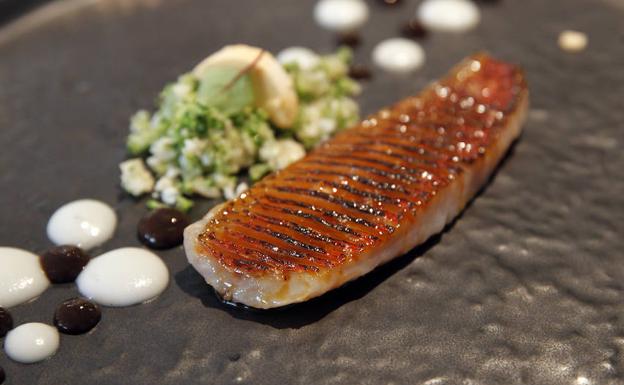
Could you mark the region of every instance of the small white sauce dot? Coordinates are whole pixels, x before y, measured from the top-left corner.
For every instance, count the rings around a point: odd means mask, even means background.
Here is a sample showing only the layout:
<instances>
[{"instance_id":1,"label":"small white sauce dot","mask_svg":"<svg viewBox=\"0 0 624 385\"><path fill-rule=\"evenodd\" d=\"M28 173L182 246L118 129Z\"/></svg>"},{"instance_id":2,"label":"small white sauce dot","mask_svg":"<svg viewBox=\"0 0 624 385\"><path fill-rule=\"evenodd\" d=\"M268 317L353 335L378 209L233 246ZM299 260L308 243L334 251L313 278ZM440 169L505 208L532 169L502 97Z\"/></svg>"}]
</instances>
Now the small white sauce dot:
<instances>
[{"instance_id":1,"label":"small white sauce dot","mask_svg":"<svg viewBox=\"0 0 624 385\"><path fill-rule=\"evenodd\" d=\"M40 265L39 257L32 253L20 249L8 247L0 247L0 307L8 308L31 300L39 296L46 290L50 283Z\"/></svg>"},{"instance_id":2,"label":"small white sauce dot","mask_svg":"<svg viewBox=\"0 0 624 385\"><path fill-rule=\"evenodd\" d=\"M368 19L369 15L369 10L367 4L361 0L320 0L316 5L314 9L314 17L317 23L322 27L335 32L343 33L352 32L358 29L364 25Z\"/></svg>"},{"instance_id":3,"label":"small white sauce dot","mask_svg":"<svg viewBox=\"0 0 624 385\"><path fill-rule=\"evenodd\" d=\"M453 32L465 32L477 26L480 20L480 12L477 6L473 2L466 0L426 0L420 4L417 13L417 18L425 28L436 31Z\"/></svg>"},{"instance_id":4,"label":"small white sauce dot","mask_svg":"<svg viewBox=\"0 0 624 385\"><path fill-rule=\"evenodd\" d=\"M421 67L424 63L425 59L425 55L424 51L420 45L412 40L401 38L391 38L381 42L373 49L373 62L378 66L387 71L397 73L405 73L413 71Z\"/></svg>"},{"instance_id":5,"label":"small white sauce dot","mask_svg":"<svg viewBox=\"0 0 624 385\"><path fill-rule=\"evenodd\" d=\"M277 55L277 60L282 64L288 64L293 63L298 65L302 69L309 69L314 67L319 61L319 57L316 53L309 49L304 47L289 47L281 51Z\"/></svg>"},{"instance_id":6,"label":"small white sauce dot","mask_svg":"<svg viewBox=\"0 0 624 385\"><path fill-rule=\"evenodd\" d=\"M587 47L588 43L588 39L586 34L582 32L570 30L568 30L561 32L558 39L558 43L561 49L568 52L578 52L582 51Z\"/></svg>"},{"instance_id":7,"label":"small white sauce dot","mask_svg":"<svg viewBox=\"0 0 624 385\"><path fill-rule=\"evenodd\" d=\"M107 252L91 260L76 280L80 293L86 297L102 305L120 307L133 305L145 302L156 297L166 288L169 281L169 272L163 261L155 254L144 249L127 247Z\"/></svg>"},{"instance_id":8,"label":"small white sauce dot","mask_svg":"<svg viewBox=\"0 0 624 385\"><path fill-rule=\"evenodd\" d=\"M17 362L28 364L38 362L46 359L55 354L58 349L60 341L60 337L56 328L42 323L27 323L17 327L9 332L6 337L4 344L5 351L8 357Z\"/></svg>"},{"instance_id":9,"label":"small white sauce dot","mask_svg":"<svg viewBox=\"0 0 624 385\"><path fill-rule=\"evenodd\" d=\"M58 245L66 244L75 245L87 250L97 246L103 243L112 237L117 223L117 218L113 209L105 203L96 200L88 199L84 199L71 202L62 206L54 212L49 221L47 227L47 234L51 241Z\"/></svg>"}]
</instances>

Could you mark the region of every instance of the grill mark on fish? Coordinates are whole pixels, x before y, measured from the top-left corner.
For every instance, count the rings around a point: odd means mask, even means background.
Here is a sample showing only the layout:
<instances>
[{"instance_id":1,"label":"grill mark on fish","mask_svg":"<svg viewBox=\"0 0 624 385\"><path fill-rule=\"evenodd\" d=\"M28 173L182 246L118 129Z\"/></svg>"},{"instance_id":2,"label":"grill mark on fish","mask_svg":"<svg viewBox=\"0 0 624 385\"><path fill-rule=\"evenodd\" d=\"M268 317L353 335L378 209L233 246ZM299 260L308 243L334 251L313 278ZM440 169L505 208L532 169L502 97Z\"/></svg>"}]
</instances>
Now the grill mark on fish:
<instances>
[{"instance_id":1,"label":"grill mark on fish","mask_svg":"<svg viewBox=\"0 0 624 385\"><path fill-rule=\"evenodd\" d=\"M281 258L277 258L267 254L260 250L252 248L257 243L263 241L257 240L244 234L242 236L247 242L246 247L242 247L238 245L234 242L226 240L222 240L219 243L225 247L227 246L236 250L239 255L254 255L256 256L266 263L270 263L277 264L284 266L288 266L293 268L299 266L303 266L303 264L294 262L286 259Z\"/></svg>"},{"instance_id":2,"label":"grill mark on fish","mask_svg":"<svg viewBox=\"0 0 624 385\"><path fill-rule=\"evenodd\" d=\"M378 164L388 168L392 170L399 171L403 171L408 173L414 175L420 176L423 172L427 172L432 173L431 171L424 169L416 169L407 167L404 165L385 161L378 159L369 158L355 155L352 153L348 155L340 154L324 154L326 157L334 159L345 159L345 158L357 160L368 163Z\"/></svg>"},{"instance_id":3,"label":"grill mark on fish","mask_svg":"<svg viewBox=\"0 0 624 385\"><path fill-rule=\"evenodd\" d=\"M264 233L257 229L247 227L240 220L235 220L230 223L237 228L242 228L237 231L241 238L246 241L246 247L251 247L264 257L287 265L291 264L308 269L311 268L325 267L330 266L332 262L324 258L320 258L316 256L289 248L284 247L246 233L240 230L245 229L262 234ZM305 264L303 261L314 263L319 266ZM228 241L236 247L238 246L232 241ZM257 249L262 248L264 251ZM275 256L270 255L275 253ZM287 259L294 258L294 260Z\"/></svg>"},{"instance_id":4,"label":"grill mark on fish","mask_svg":"<svg viewBox=\"0 0 624 385\"><path fill-rule=\"evenodd\" d=\"M292 210L287 208L279 207L259 202L256 204L258 204L265 208L279 211L286 214L314 221L339 232L358 238L362 237L364 235L348 227L341 224L333 224L318 216L313 215L308 213L301 210Z\"/></svg>"},{"instance_id":5,"label":"grill mark on fish","mask_svg":"<svg viewBox=\"0 0 624 385\"><path fill-rule=\"evenodd\" d=\"M440 161L446 169L447 168L456 173L461 171L461 167L456 162L452 160L455 157L462 158L463 154L453 151L448 148L451 144L447 142L437 143L432 139L422 139L417 146L400 145L389 142L386 140L373 140L362 142L357 142L357 144L376 145L385 145L394 147L408 152L415 159L422 158L424 162L431 165L436 164L439 166Z\"/></svg>"},{"instance_id":6,"label":"grill mark on fish","mask_svg":"<svg viewBox=\"0 0 624 385\"><path fill-rule=\"evenodd\" d=\"M336 183L327 179L306 177L288 177L284 179L286 181L297 182L318 183L325 184L334 188L337 189L343 190L354 195L360 196L372 199L378 202L388 203L395 206L399 205L402 201L398 198L394 198L377 193L357 189L347 184Z\"/></svg>"},{"instance_id":7,"label":"grill mark on fish","mask_svg":"<svg viewBox=\"0 0 624 385\"><path fill-rule=\"evenodd\" d=\"M403 203L408 202L407 204L409 208L414 208L412 200L418 199L422 200L419 204L426 201L430 198L433 186L425 184L413 185L407 185L407 190L398 180L391 183L387 182L380 182L357 175L346 176L345 173L315 168L310 169L305 167L305 165L301 165L298 167L293 167L292 174L297 175L301 175L305 177L310 174L338 176L350 179L357 182L361 182L374 187L383 189L387 191L395 191L404 194L407 200L403 200Z\"/></svg>"},{"instance_id":8,"label":"grill mark on fish","mask_svg":"<svg viewBox=\"0 0 624 385\"><path fill-rule=\"evenodd\" d=\"M323 255L327 253L324 248L317 246L311 245L307 243L303 242L291 237L286 234L276 231L272 230L268 228L256 225L251 224L237 219L233 219L232 221L246 228L254 230L258 232L263 233L269 236L283 241L290 244L301 248L309 251L313 251Z\"/></svg>"},{"instance_id":9,"label":"grill mark on fish","mask_svg":"<svg viewBox=\"0 0 624 385\"><path fill-rule=\"evenodd\" d=\"M280 219L262 214L257 214L249 213L246 215L250 218L255 219L271 224L289 229L309 238L324 242L336 247L345 246L347 242L330 237L331 236L324 235L314 230L300 225L294 222Z\"/></svg>"},{"instance_id":10,"label":"grill mark on fish","mask_svg":"<svg viewBox=\"0 0 624 385\"><path fill-rule=\"evenodd\" d=\"M327 210L315 206L311 206L303 204L297 201L289 199L285 199L266 194L265 198L270 201L277 204L289 204L298 207L322 213L323 215L350 222L366 227L373 230L377 228L377 225L362 218L358 218L352 217L344 213L340 213L334 210ZM347 226L344 227L348 228Z\"/></svg>"},{"instance_id":11,"label":"grill mark on fish","mask_svg":"<svg viewBox=\"0 0 624 385\"><path fill-rule=\"evenodd\" d=\"M258 245L267 251L279 254L285 257L290 257L300 259L306 259L307 255L301 253L295 250L291 249L285 249L277 246L267 241L260 239L256 238L246 234L241 234L242 238L248 242L253 245ZM271 258L275 258L267 255L267 254L263 254ZM286 261L286 260L279 259L279 260Z\"/></svg>"},{"instance_id":12,"label":"grill mark on fish","mask_svg":"<svg viewBox=\"0 0 624 385\"><path fill-rule=\"evenodd\" d=\"M415 183L421 180L410 175L395 173L390 172L373 167L369 166L364 166L348 162L344 162L342 163L310 158L311 159L307 159L307 163L338 167L344 167L354 169L361 170L390 179L405 180Z\"/></svg>"},{"instance_id":13,"label":"grill mark on fish","mask_svg":"<svg viewBox=\"0 0 624 385\"><path fill-rule=\"evenodd\" d=\"M413 153L408 154L396 152L396 149L384 151L373 148L375 146L379 146L378 143L370 143L358 144L354 144L350 145L346 143L342 144L346 146L349 150L360 153L367 153L380 155L394 158L409 163L423 165L423 163L427 167L440 168L440 160L436 161L431 160L425 157L414 157Z\"/></svg>"},{"instance_id":14,"label":"grill mark on fish","mask_svg":"<svg viewBox=\"0 0 624 385\"><path fill-rule=\"evenodd\" d=\"M360 136L375 138L377 139L372 140L368 140L360 142L356 142L357 144L374 145L385 145L389 147L404 150L414 155L418 154L427 158L438 160L442 158L438 152L438 151L433 152L433 151L427 149L421 145L415 145L400 144L396 143L386 140L377 138L376 136L372 135L361 134ZM399 136L397 139L402 140Z\"/></svg>"},{"instance_id":15,"label":"grill mark on fish","mask_svg":"<svg viewBox=\"0 0 624 385\"><path fill-rule=\"evenodd\" d=\"M423 170L417 170L408 168L403 165L401 165L394 163L381 160L381 159L356 155L353 153L347 154L334 154L328 153L323 155L328 158L337 159L344 159L347 157L350 159L358 160L363 162L370 163L383 166L393 170L407 171L411 174L418 174Z\"/></svg>"},{"instance_id":16,"label":"grill mark on fish","mask_svg":"<svg viewBox=\"0 0 624 385\"><path fill-rule=\"evenodd\" d=\"M358 175L353 175L349 176L344 173L340 172L326 170L312 169L307 169L293 168L293 171L295 171L299 174L305 175L309 174L322 175L343 177L375 188L390 191L396 191L405 194L409 194L409 192L402 186L396 183L380 182Z\"/></svg>"},{"instance_id":17,"label":"grill mark on fish","mask_svg":"<svg viewBox=\"0 0 624 385\"><path fill-rule=\"evenodd\" d=\"M274 189L281 192L302 195L308 196L324 200L328 202L336 204L348 209L356 210L363 213L381 217L386 216L386 212L383 210L375 208L367 204L359 203L341 198L319 191L310 189L276 186Z\"/></svg>"},{"instance_id":18,"label":"grill mark on fish","mask_svg":"<svg viewBox=\"0 0 624 385\"><path fill-rule=\"evenodd\" d=\"M284 259L276 258L268 255L258 250L249 247L240 248L243 254L250 255L254 255L264 261L273 261L282 266L287 266L293 268L300 267L304 268L309 266L308 265L297 263Z\"/></svg>"},{"instance_id":19,"label":"grill mark on fish","mask_svg":"<svg viewBox=\"0 0 624 385\"><path fill-rule=\"evenodd\" d=\"M222 257L226 254L234 255L230 259L235 262L239 262L245 259L240 257L241 253L234 253L230 248L223 245L224 241L216 238L212 233L207 237L214 242L205 242L204 245L206 247L213 253ZM271 266L265 262L255 261L256 264L260 263L266 266L261 270L268 270Z\"/></svg>"},{"instance_id":20,"label":"grill mark on fish","mask_svg":"<svg viewBox=\"0 0 624 385\"><path fill-rule=\"evenodd\" d=\"M248 235L244 233L240 233L241 237L247 242L246 247L251 250L265 262L270 261L276 263L293 267L296 266L305 266L298 260L304 260L306 256L296 251L297 250L278 248L276 251L274 246L268 242ZM232 250L236 251L236 255L246 255L242 253L242 246L234 242L227 239L219 239L214 236L214 234L210 234L209 238L226 251L230 253L234 253ZM260 247L268 251L276 254L280 254L284 257L289 258L296 258L295 262L288 259L276 258L255 247Z\"/></svg>"}]
</instances>

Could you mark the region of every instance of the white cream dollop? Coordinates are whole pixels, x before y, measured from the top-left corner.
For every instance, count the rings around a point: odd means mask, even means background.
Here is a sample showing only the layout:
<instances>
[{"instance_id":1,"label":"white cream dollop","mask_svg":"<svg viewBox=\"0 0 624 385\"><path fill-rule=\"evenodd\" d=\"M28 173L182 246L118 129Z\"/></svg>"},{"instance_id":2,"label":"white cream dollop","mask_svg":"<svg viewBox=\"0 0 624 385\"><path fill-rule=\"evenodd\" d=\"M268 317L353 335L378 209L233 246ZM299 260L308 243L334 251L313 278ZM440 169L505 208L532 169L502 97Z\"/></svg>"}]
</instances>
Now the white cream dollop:
<instances>
[{"instance_id":1,"label":"white cream dollop","mask_svg":"<svg viewBox=\"0 0 624 385\"><path fill-rule=\"evenodd\" d=\"M354 32L363 26L369 18L369 10L367 4L362 0L320 0L316 5L314 9L314 17L317 23L322 27L335 32L344 33Z\"/></svg>"},{"instance_id":2,"label":"white cream dollop","mask_svg":"<svg viewBox=\"0 0 624 385\"><path fill-rule=\"evenodd\" d=\"M473 28L480 22L480 13L479 9L472 1L466 0L425 0L420 5L417 11L417 18L425 28L436 31L453 32L464 32Z\"/></svg>"},{"instance_id":3,"label":"white cream dollop","mask_svg":"<svg viewBox=\"0 0 624 385\"><path fill-rule=\"evenodd\" d=\"M298 65L302 69L310 69L317 65L320 59L318 55L310 49L304 47L295 46L284 49L277 54L277 59L282 65L287 64L293 63Z\"/></svg>"},{"instance_id":4,"label":"white cream dollop","mask_svg":"<svg viewBox=\"0 0 624 385\"><path fill-rule=\"evenodd\" d=\"M0 247L0 307L8 308L31 300L39 296L46 290L50 283L42 269L38 256L27 251L15 248L7 247Z\"/></svg>"},{"instance_id":5,"label":"white cream dollop","mask_svg":"<svg viewBox=\"0 0 624 385\"><path fill-rule=\"evenodd\" d=\"M60 337L57 329L49 325L41 323L27 323L19 326L10 331L7 335L4 344L5 351L8 357L17 362L28 364L45 360L55 354L58 349L60 342Z\"/></svg>"},{"instance_id":6,"label":"white cream dollop","mask_svg":"<svg viewBox=\"0 0 624 385\"><path fill-rule=\"evenodd\" d=\"M583 51L587 47L588 43L588 38L586 34L582 32L578 31L570 30L566 30L560 33L558 40L558 43L561 49L568 52L578 52Z\"/></svg>"},{"instance_id":7,"label":"white cream dollop","mask_svg":"<svg viewBox=\"0 0 624 385\"><path fill-rule=\"evenodd\" d=\"M425 53L421 46L417 43L411 40L403 38L390 38L379 43L374 49L372 54L374 63L381 68L390 72L399 73L407 73L415 70L419 68L424 64L425 58Z\"/></svg>"},{"instance_id":8,"label":"white cream dollop","mask_svg":"<svg viewBox=\"0 0 624 385\"><path fill-rule=\"evenodd\" d=\"M80 293L86 297L102 305L120 307L133 305L145 302L156 297L167 287L169 280L169 272L163 261L155 254L144 249L128 247L110 251L91 260L76 280Z\"/></svg>"},{"instance_id":9,"label":"white cream dollop","mask_svg":"<svg viewBox=\"0 0 624 385\"><path fill-rule=\"evenodd\" d=\"M117 218L113 209L106 204L100 201L89 199L83 199L71 202L64 205L57 209L51 217L47 226L47 234L51 241L58 245L66 244L75 245L87 250L100 245L112 237L117 223Z\"/></svg>"}]
</instances>

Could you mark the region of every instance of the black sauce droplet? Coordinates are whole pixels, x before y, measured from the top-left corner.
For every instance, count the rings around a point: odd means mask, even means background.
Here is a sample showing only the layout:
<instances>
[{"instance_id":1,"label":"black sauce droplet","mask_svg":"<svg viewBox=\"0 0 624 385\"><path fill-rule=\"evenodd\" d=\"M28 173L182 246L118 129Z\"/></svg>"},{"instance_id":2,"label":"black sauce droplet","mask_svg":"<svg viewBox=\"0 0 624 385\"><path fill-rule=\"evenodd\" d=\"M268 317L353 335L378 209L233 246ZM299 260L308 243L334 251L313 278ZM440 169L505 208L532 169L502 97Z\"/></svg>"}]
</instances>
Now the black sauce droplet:
<instances>
[{"instance_id":1,"label":"black sauce droplet","mask_svg":"<svg viewBox=\"0 0 624 385\"><path fill-rule=\"evenodd\" d=\"M423 25L419 21L415 19L411 19L411 20L403 25L401 29L401 34L406 37L416 39L424 38L427 34L427 31Z\"/></svg>"},{"instance_id":2,"label":"black sauce droplet","mask_svg":"<svg viewBox=\"0 0 624 385\"><path fill-rule=\"evenodd\" d=\"M99 306L86 300L79 298L73 298L62 303L57 309L54 316L54 324L61 333L73 335L77 335L86 333L94 328L98 324L101 319L101 312Z\"/></svg>"},{"instance_id":3,"label":"black sauce droplet","mask_svg":"<svg viewBox=\"0 0 624 385\"><path fill-rule=\"evenodd\" d=\"M0 338L4 337L13 327L13 320L11 315L8 311L1 307L0 308Z\"/></svg>"},{"instance_id":4,"label":"black sauce droplet","mask_svg":"<svg viewBox=\"0 0 624 385\"><path fill-rule=\"evenodd\" d=\"M138 228L138 237L141 242L147 246L154 249L165 249L174 247L180 245L183 240L183 233L184 229L190 222L187 216L181 212L177 210L169 208L161 208L147 214L139 221Z\"/></svg>"},{"instance_id":5,"label":"black sauce droplet","mask_svg":"<svg viewBox=\"0 0 624 385\"><path fill-rule=\"evenodd\" d=\"M234 362L238 361L241 357L242 356L238 353L233 353L228 356L228 359L233 362Z\"/></svg>"},{"instance_id":6,"label":"black sauce droplet","mask_svg":"<svg viewBox=\"0 0 624 385\"><path fill-rule=\"evenodd\" d=\"M40 256L41 265L45 273L52 283L68 283L74 281L89 261L90 257L79 247L67 245L53 247Z\"/></svg>"},{"instance_id":7,"label":"black sauce droplet","mask_svg":"<svg viewBox=\"0 0 624 385\"><path fill-rule=\"evenodd\" d=\"M371 78L372 77L372 73L368 67L364 65L360 64L353 64L349 69L349 77L359 80L367 80Z\"/></svg>"},{"instance_id":8,"label":"black sauce droplet","mask_svg":"<svg viewBox=\"0 0 624 385\"><path fill-rule=\"evenodd\" d=\"M342 45L354 48L361 44L361 39L360 35L356 32L349 32L347 33L343 33L338 35L337 40L338 45Z\"/></svg>"},{"instance_id":9,"label":"black sauce droplet","mask_svg":"<svg viewBox=\"0 0 624 385\"><path fill-rule=\"evenodd\" d=\"M3 368L1 366L0 368L0 384L4 383L4 382L6 378L6 376Z\"/></svg>"}]
</instances>

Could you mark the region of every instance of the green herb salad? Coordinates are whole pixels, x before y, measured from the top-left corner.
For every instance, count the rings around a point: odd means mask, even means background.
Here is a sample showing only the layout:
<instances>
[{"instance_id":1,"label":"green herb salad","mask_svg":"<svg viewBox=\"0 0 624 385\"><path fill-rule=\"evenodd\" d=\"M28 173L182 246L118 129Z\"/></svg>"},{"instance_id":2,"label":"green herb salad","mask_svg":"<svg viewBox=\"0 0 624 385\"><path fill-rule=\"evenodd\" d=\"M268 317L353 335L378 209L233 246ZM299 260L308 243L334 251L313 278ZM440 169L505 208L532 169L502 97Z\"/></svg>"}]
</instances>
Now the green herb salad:
<instances>
[{"instance_id":1,"label":"green herb salad","mask_svg":"<svg viewBox=\"0 0 624 385\"><path fill-rule=\"evenodd\" d=\"M121 163L121 185L129 193L135 196L151 194L148 207L171 206L187 211L192 205L193 196L232 199L247 188L246 181L254 182L273 171L278 170L303 157L308 150L359 120L359 108L354 98L360 91L359 84L347 75L352 51L342 48L333 54L320 56L308 51L306 61L284 56L279 63L267 52L250 46L229 46L216 53L197 66L193 71L179 77L174 83L168 84L160 94L156 111L139 110L131 119L127 147L130 154L135 157Z\"/></svg>"}]
</instances>

